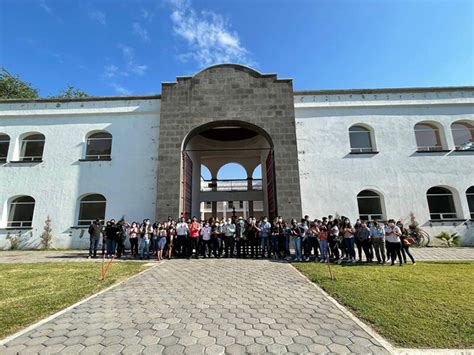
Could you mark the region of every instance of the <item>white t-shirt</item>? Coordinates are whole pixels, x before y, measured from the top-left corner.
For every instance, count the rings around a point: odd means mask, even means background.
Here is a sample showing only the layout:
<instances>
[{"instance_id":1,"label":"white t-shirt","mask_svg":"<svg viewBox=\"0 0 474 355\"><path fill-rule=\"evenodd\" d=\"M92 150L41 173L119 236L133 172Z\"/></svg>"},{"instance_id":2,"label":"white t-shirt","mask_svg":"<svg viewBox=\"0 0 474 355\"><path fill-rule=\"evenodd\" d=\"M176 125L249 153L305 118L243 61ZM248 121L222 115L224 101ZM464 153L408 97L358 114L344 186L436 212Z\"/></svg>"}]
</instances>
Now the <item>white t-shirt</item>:
<instances>
[{"instance_id":1,"label":"white t-shirt","mask_svg":"<svg viewBox=\"0 0 474 355\"><path fill-rule=\"evenodd\" d=\"M385 228L386 241L389 242L394 243L401 242L400 238L401 232L400 228L397 226L393 227L387 226ZM399 235L394 234L396 233L399 234Z\"/></svg>"}]
</instances>

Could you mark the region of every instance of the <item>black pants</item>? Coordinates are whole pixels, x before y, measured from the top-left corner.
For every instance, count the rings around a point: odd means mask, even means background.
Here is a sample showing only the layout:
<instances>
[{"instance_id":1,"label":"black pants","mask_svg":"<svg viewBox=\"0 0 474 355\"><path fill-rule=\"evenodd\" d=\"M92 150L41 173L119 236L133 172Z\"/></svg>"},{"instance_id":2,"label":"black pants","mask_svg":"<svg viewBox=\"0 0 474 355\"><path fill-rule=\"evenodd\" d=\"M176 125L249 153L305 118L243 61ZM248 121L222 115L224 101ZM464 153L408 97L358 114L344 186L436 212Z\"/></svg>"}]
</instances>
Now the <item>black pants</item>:
<instances>
[{"instance_id":1,"label":"black pants","mask_svg":"<svg viewBox=\"0 0 474 355\"><path fill-rule=\"evenodd\" d=\"M225 236L224 239L224 249L225 257L233 257L234 253L234 249L235 243L233 236Z\"/></svg>"},{"instance_id":2,"label":"black pants","mask_svg":"<svg viewBox=\"0 0 474 355\"><path fill-rule=\"evenodd\" d=\"M117 257L119 258L123 255L121 254L125 254L125 242L123 238L119 236L119 238L117 242Z\"/></svg>"},{"instance_id":3,"label":"black pants","mask_svg":"<svg viewBox=\"0 0 474 355\"><path fill-rule=\"evenodd\" d=\"M401 248L401 243L399 242L391 243L393 242L386 242L388 249L392 265L395 263L397 256L400 264L401 265L402 265Z\"/></svg>"},{"instance_id":4,"label":"black pants","mask_svg":"<svg viewBox=\"0 0 474 355\"><path fill-rule=\"evenodd\" d=\"M187 236L185 235L178 235L176 240L176 244L175 248L177 256L182 257L186 256L185 255L187 246L186 247L187 239L186 241Z\"/></svg>"},{"instance_id":5,"label":"black pants","mask_svg":"<svg viewBox=\"0 0 474 355\"><path fill-rule=\"evenodd\" d=\"M243 238L240 238L236 239L236 249L237 257L239 258L244 257L244 258L246 257L246 253L245 246L246 242Z\"/></svg>"},{"instance_id":6,"label":"black pants","mask_svg":"<svg viewBox=\"0 0 474 355\"><path fill-rule=\"evenodd\" d=\"M410 252L409 250L409 246L403 245L402 243L401 251L402 259L403 257L403 262L405 263L407 262L406 255L408 255L412 262L413 263L415 263L415 259L414 258Z\"/></svg>"},{"instance_id":7,"label":"black pants","mask_svg":"<svg viewBox=\"0 0 474 355\"><path fill-rule=\"evenodd\" d=\"M371 240L368 239L360 241L360 243L362 247L367 261L370 262L372 261L372 257L370 241Z\"/></svg>"},{"instance_id":8,"label":"black pants","mask_svg":"<svg viewBox=\"0 0 474 355\"><path fill-rule=\"evenodd\" d=\"M306 240L304 251L304 256L309 258L314 249L314 255L315 259L318 258L319 254L319 242L317 238L315 237L307 237Z\"/></svg>"},{"instance_id":9,"label":"black pants","mask_svg":"<svg viewBox=\"0 0 474 355\"><path fill-rule=\"evenodd\" d=\"M134 237L136 238L130 238L131 252L132 256L136 257L138 254L138 238Z\"/></svg>"},{"instance_id":10,"label":"black pants","mask_svg":"<svg viewBox=\"0 0 474 355\"><path fill-rule=\"evenodd\" d=\"M355 240L355 244L357 248L359 261L363 260L362 259L362 243L357 237Z\"/></svg>"},{"instance_id":11,"label":"black pants","mask_svg":"<svg viewBox=\"0 0 474 355\"><path fill-rule=\"evenodd\" d=\"M330 254L332 254L334 258L334 259L338 260L340 257L339 248L339 244L336 240L337 236L329 236L329 246Z\"/></svg>"},{"instance_id":12,"label":"black pants","mask_svg":"<svg viewBox=\"0 0 474 355\"><path fill-rule=\"evenodd\" d=\"M198 258L199 251L198 248L198 238L196 237L187 237L187 251L186 253L187 257L192 257L193 249L195 250L195 257Z\"/></svg>"}]
</instances>

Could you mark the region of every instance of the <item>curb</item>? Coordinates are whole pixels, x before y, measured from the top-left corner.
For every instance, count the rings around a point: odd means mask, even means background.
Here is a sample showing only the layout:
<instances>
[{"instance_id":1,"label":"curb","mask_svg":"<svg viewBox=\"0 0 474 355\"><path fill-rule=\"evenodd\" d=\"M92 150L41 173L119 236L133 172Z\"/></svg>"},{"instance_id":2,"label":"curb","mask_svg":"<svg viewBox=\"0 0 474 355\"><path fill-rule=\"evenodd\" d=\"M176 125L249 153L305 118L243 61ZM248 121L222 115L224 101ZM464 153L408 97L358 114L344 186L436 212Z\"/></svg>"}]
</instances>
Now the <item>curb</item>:
<instances>
[{"instance_id":1,"label":"curb","mask_svg":"<svg viewBox=\"0 0 474 355\"><path fill-rule=\"evenodd\" d=\"M474 349L419 349L397 348L395 347L372 328L357 317L353 313L331 296L319 286L313 282L295 267L290 263L288 263L297 273L325 296L340 310L350 318L372 337L376 340L392 354L397 355L427 355L431 354L435 355L439 354L446 355L474 355Z\"/></svg>"},{"instance_id":2,"label":"curb","mask_svg":"<svg viewBox=\"0 0 474 355\"><path fill-rule=\"evenodd\" d=\"M15 333L1 340L0 341L0 347L11 341L21 336L30 331L35 329L44 324L58 317L72 309L102 294L110 290L119 286L124 283L145 273L160 265L164 261L161 261L136 274L131 276L112 285L107 288L100 291L86 298L81 300L76 303L45 318L31 325L26 328ZM145 263L144 265L151 264L152 263Z\"/></svg>"}]
</instances>

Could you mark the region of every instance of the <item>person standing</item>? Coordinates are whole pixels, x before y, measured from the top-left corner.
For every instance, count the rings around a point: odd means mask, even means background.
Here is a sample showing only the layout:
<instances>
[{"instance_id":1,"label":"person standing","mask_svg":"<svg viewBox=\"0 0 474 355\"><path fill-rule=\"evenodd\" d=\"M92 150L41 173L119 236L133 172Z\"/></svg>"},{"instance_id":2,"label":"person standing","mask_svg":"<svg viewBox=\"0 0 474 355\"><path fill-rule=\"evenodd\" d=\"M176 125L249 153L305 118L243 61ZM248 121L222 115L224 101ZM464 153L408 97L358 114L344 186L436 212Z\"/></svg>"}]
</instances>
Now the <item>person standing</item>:
<instances>
[{"instance_id":1,"label":"person standing","mask_svg":"<svg viewBox=\"0 0 474 355\"><path fill-rule=\"evenodd\" d=\"M401 241L400 237L402 233L401 232L400 228L396 225L394 220L390 219L388 222L388 226L385 228L386 242L388 246L388 249L390 253L391 265L393 266L398 256L400 266L403 266L401 254Z\"/></svg>"},{"instance_id":2,"label":"person standing","mask_svg":"<svg viewBox=\"0 0 474 355\"><path fill-rule=\"evenodd\" d=\"M117 258L121 258L122 254L125 254L125 243L127 236L127 229L128 225L122 217L117 224L117 232L118 230L117 239Z\"/></svg>"},{"instance_id":3,"label":"person standing","mask_svg":"<svg viewBox=\"0 0 474 355\"><path fill-rule=\"evenodd\" d=\"M318 240L319 238L319 245L321 254L320 263L329 262L328 247L328 235L327 224L321 224L319 227Z\"/></svg>"},{"instance_id":4,"label":"person standing","mask_svg":"<svg viewBox=\"0 0 474 355\"><path fill-rule=\"evenodd\" d=\"M189 234L187 246L188 246L187 252L187 256L188 258L192 257L192 254L194 250L195 252L195 258L198 259L199 257L198 243L200 228L200 223L197 222L197 218L193 217L189 227Z\"/></svg>"},{"instance_id":5,"label":"person standing","mask_svg":"<svg viewBox=\"0 0 474 355\"><path fill-rule=\"evenodd\" d=\"M157 260L159 261L163 260L163 251L165 247L166 243L167 235L167 231L165 223L164 224L160 224L158 227L157 237L156 248L157 252L156 257L157 255Z\"/></svg>"},{"instance_id":6,"label":"person standing","mask_svg":"<svg viewBox=\"0 0 474 355\"><path fill-rule=\"evenodd\" d=\"M117 243L118 235L119 232L114 219L111 219L111 220L107 222L107 225L105 229L105 232L107 240L107 257L112 258L115 254L116 247Z\"/></svg>"},{"instance_id":7,"label":"person standing","mask_svg":"<svg viewBox=\"0 0 474 355\"><path fill-rule=\"evenodd\" d=\"M138 226L136 222L132 222L132 223L129 230L129 237L131 249L131 253L132 257L137 258L138 256L138 240L139 230Z\"/></svg>"},{"instance_id":8,"label":"person standing","mask_svg":"<svg viewBox=\"0 0 474 355\"><path fill-rule=\"evenodd\" d=\"M103 230L103 227L99 219L94 220L89 227L88 232L90 236L89 258L93 257L94 258L98 257L97 256L97 250Z\"/></svg>"},{"instance_id":9,"label":"person standing","mask_svg":"<svg viewBox=\"0 0 474 355\"><path fill-rule=\"evenodd\" d=\"M228 218L227 221L224 226L224 255L226 258L235 256L234 255L234 251L236 227L231 218Z\"/></svg>"},{"instance_id":10,"label":"person standing","mask_svg":"<svg viewBox=\"0 0 474 355\"><path fill-rule=\"evenodd\" d=\"M262 221L258 227L260 231L261 247L262 258L265 258L265 253L267 253L267 257L270 258L271 254L269 237L271 232L271 225L269 222L267 217L265 216Z\"/></svg>"},{"instance_id":11,"label":"person standing","mask_svg":"<svg viewBox=\"0 0 474 355\"><path fill-rule=\"evenodd\" d=\"M354 248L355 240L354 233L355 235L355 230L352 226L349 219L345 219L344 221L344 225L342 231L343 238L345 247L346 260L350 261L354 263L356 261L355 258L355 252Z\"/></svg>"},{"instance_id":12,"label":"person standing","mask_svg":"<svg viewBox=\"0 0 474 355\"><path fill-rule=\"evenodd\" d=\"M409 249L410 247L414 242L413 238L409 235L408 230L404 228L400 228L401 225L402 226L401 222L397 222L397 225L401 230L402 233L400 237L401 241L401 253L403 260L403 261L406 265L407 261L406 255L409 255L408 256L412 262L413 265L417 265L416 264L415 260Z\"/></svg>"},{"instance_id":13,"label":"person standing","mask_svg":"<svg viewBox=\"0 0 474 355\"><path fill-rule=\"evenodd\" d=\"M245 222L242 217L239 217L237 222L236 225L236 234L235 241L236 239L237 258L241 258L241 257L245 258L246 256L245 246L246 232Z\"/></svg>"},{"instance_id":14,"label":"person standing","mask_svg":"<svg viewBox=\"0 0 474 355\"><path fill-rule=\"evenodd\" d=\"M176 225L176 233L177 237L176 244L176 253L179 257L183 257L185 254L186 247L186 243L189 231L189 226L186 222L184 217L181 217L179 222Z\"/></svg>"},{"instance_id":15,"label":"person standing","mask_svg":"<svg viewBox=\"0 0 474 355\"><path fill-rule=\"evenodd\" d=\"M301 235L302 229L300 229L295 219L291 219L290 229L290 233L293 243L295 251L295 255L294 260L297 261L301 262L302 260L301 239Z\"/></svg>"},{"instance_id":16,"label":"person standing","mask_svg":"<svg viewBox=\"0 0 474 355\"><path fill-rule=\"evenodd\" d=\"M206 254L209 259L211 256L212 249L211 240L211 229L210 222L206 221L200 232L201 238L202 236L201 254L203 258L206 258Z\"/></svg>"},{"instance_id":17,"label":"person standing","mask_svg":"<svg viewBox=\"0 0 474 355\"><path fill-rule=\"evenodd\" d=\"M311 257L312 252L314 252L314 261L317 261L319 257L319 240L318 242L320 232L321 222L317 220L313 220L315 221L311 223L309 228L307 232L307 237L305 255L306 259L309 261Z\"/></svg>"},{"instance_id":18,"label":"person standing","mask_svg":"<svg viewBox=\"0 0 474 355\"><path fill-rule=\"evenodd\" d=\"M378 221L374 221L370 229L370 233L371 237L372 245L374 249L376 258L379 264L385 264L386 260L385 249L385 232L383 224L379 223Z\"/></svg>"},{"instance_id":19,"label":"person standing","mask_svg":"<svg viewBox=\"0 0 474 355\"><path fill-rule=\"evenodd\" d=\"M339 225L339 222L336 218L336 220L328 222L329 234L328 238L329 250L330 254L332 254L335 261L338 261L340 257L339 249L340 239L339 233L340 233L338 225Z\"/></svg>"},{"instance_id":20,"label":"person standing","mask_svg":"<svg viewBox=\"0 0 474 355\"><path fill-rule=\"evenodd\" d=\"M370 250L370 231L365 222L364 222L360 224L359 229L356 230L356 240L358 240L360 245L363 250L366 257L366 262L371 263L372 261ZM361 257L360 256L359 261L361 261Z\"/></svg>"},{"instance_id":21,"label":"person standing","mask_svg":"<svg viewBox=\"0 0 474 355\"><path fill-rule=\"evenodd\" d=\"M145 219L140 229L140 234L141 234L140 238L139 247L140 259L144 260L144 255L146 251L147 259L151 258L150 257L150 240L153 233L153 228L151 224L149 219Z\"/></svg>"}]
</instances>

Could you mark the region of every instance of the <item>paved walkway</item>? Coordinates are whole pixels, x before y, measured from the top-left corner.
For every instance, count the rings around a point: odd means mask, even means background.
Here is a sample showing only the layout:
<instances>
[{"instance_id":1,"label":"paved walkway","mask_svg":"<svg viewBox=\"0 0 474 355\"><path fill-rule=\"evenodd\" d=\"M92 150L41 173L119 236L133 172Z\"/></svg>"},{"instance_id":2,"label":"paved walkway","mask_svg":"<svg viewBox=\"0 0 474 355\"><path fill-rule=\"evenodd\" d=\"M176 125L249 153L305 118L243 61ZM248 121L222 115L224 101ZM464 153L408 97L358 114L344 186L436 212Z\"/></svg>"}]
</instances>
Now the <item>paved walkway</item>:
<instances>
[{"instance_id":1,"label":"paved walkway","mask_svg":"<svg viewBox=\"0 0 474 355\"><path fill-rule=\"evenodd\" d=\"M66 354L129 353L236 353L290 352L295 353L366 353L387 354L387 350L375 339L288 264L259 260L220 259L216 260L174 260L165 262L107 291L27 333L7 343L0 353L12 353L59 352Z\"/></svg>"},{"instance_id":2,"label":"paved walkway","mask_svg":"<svg viewBox=\"0 0 474 355\"><path fill-rule=\"evenodd\" d=\"M0 263L17 263L46 262L61 262L70 261L74 262L83 261L87 261L88 251L84 250L60 250L56 251L52 250L44 251L20 250L16 250L14 251L0 251ZM466 247L462 248L409 248L417 261L448 260L474 260L474 247ZM101 261L100 257L96 259L90 259L90 261ZM125 258L121 260L133 260L132 259Z\"/></svg>"}]
</instances>

